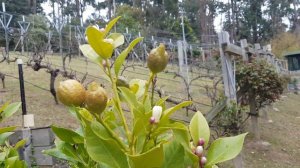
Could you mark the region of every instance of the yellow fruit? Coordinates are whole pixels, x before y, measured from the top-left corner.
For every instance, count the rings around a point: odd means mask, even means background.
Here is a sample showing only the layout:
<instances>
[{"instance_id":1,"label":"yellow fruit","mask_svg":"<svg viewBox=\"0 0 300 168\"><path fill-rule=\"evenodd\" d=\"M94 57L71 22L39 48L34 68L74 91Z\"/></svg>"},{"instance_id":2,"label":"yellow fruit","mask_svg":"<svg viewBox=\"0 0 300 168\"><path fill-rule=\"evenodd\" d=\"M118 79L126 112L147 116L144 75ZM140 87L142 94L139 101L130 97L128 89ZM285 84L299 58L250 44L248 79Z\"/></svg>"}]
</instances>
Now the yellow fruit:
<instances>
[{"instance_id":1,"label":"yellow fruit","mask_svg":"<svg viewBox=\"0 0 300 168\"><path fill-rule=\"evenodd\" d=\"M147 62L148 67L151 71L151 72L156 74L157 73L161 72L166 68L169 58L168 54L165 50L165 45L161 43L157 48L152 49L149 55Z\"/></svg>"},{"instance_id":2,"label":"yellow fruit","mask_svg":"<svg viewBox=\"0 0 300 168\"><path fill-rule=\"evenodd\" d=\"M99 113L99 114L106 108L107 100L108 100L106 91L98 84L94 82L88 86L88 90L86 92L85 104L87 109L92 112L95 113Z\"/></svg>"},{"instance_id":3,"label":"yellow fruit","mask_svg":"<svg viewBox=\"0 0 300 168\"><path fill-rule=\"evenodd\" d=\"M85 89L78 81L69 79L71 80L62 81L57 88L57 96L61 103L62 103L67 106L71 106L72 105L76 106L80 106L84 103L85 97Z\"/></svg>"}]
</instances>

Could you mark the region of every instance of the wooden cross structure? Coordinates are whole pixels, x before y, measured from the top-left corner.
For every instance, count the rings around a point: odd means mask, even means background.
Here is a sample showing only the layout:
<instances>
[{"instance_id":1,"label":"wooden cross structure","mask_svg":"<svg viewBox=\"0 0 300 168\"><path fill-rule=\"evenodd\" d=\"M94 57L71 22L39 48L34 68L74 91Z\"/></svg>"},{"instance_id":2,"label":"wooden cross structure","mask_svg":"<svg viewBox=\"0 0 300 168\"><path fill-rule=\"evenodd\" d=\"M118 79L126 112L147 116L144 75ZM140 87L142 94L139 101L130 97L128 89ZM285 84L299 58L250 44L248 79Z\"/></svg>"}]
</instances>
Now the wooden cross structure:
<instances>
[{"instance_id":1,"label":"wooden cross structure","mask_svg":"<svg viewBox=\"0 0 300 168\"><path fill-rule=\"evenodd\" d=\"M271 53L271 45L267 45L262 47L258 43L254 44L254 48L252 48L250 44L248 44L246 39L242 39L240 42L240 46L230 43L229 38L229 32L223 31L218 34L220 53L222 64L222 71L225 95L228 99L228 103L231 101L236 101L237 97L236 96L236 91L235 68L235 61L234 56L241 57L245 63L252 59L264 59L269 63L273 65L277 72L278 73L287 73L287 61L285 60L277 59L274 54Z\"/></svg>"}]
</instances>

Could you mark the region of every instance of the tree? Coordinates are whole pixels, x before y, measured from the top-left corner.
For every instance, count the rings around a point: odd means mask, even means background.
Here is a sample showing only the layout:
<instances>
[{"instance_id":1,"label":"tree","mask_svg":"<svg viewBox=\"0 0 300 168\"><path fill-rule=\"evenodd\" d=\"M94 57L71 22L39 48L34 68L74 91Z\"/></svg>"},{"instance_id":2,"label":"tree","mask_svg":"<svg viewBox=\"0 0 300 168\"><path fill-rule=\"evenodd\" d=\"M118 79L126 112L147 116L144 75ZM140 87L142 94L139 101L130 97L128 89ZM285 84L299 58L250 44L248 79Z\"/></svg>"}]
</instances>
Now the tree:
<instances>
[{"instance_id":1,"label":"tree","mask_svg":"<svg viewBox=\"0 0 300 168\"><path fill-rule=\"evenodd\" d=\"M238 91L238 97L242 105L250 105L250 111L249 115L251 116L252 126L252 131L254 134L256 139L260 139L258 127L258 118L259 114L258 113L259 109L266 105L270 104L279 98L283 91L284 87L284 79L280 77L278 73L275 70L273 66L266 62L262 60L256 60L252 62L247 64L241 64L238 68L236 72L236 76Z\"/></svg>"}]
</instances>

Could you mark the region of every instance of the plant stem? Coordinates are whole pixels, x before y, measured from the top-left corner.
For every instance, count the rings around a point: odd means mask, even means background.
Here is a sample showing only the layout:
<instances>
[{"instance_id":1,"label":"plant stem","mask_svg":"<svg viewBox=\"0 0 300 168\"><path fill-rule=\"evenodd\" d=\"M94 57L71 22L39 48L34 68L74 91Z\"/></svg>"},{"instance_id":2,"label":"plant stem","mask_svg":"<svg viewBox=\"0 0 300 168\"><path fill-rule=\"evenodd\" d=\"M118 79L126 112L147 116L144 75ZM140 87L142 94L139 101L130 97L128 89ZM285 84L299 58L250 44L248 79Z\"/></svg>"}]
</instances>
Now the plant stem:
<instances>
[{"instance_id":1,"label":"plant stem","mask_svg":"<svg viewBox=\"0 0 300 168\"><path fill-rule=\"evenodd\" d=\"M119 113L119 115L122 121L126 134L129 144L131 144L131 141L130 132L127 124L126 121L123 110L121 106L121 105L120 101L121 102L119 97L117 88L116 83L117 78L115 79L113 79L110 67L109 62L108 60L105 60L108 68L107 67L108 71L108 75L112 83L112 86L114 94L116 98L116 100L114 100L115 104L117 108L117 110Z\"/></svg>"},{"instance_id":2,"label":"plant stem","mask_svg":"<svg viewBox=\"0 0 300 168\"><path fill-rule=\"evenodd\" d=\"M152 82L155 75L155 74L151 72L148 80L146 84L143 98L143 104L144 104L148 95L149 85L150 87L150 82Z\"/></svg>"},{"instance_id":3,"label":"plant stem","mask_svg":"<svg viewBox=\"0 0 300 168\"><path fill-rule=\"evenodd\" d=\"M101 117L99 117L96 115L94 115L97 120L98 121L103 125L108 132L117 142L124 150L128 151L127 147L125 146L123 142L121 142L121 141L117 135L116 136L115 132L112 131L107 124L103 121Z\"/></svg>"},{"instance_id":4,"label":"plant stem","mask_svg":"<svg viewBox=\"0 0 300 168\"><path fill-rule=\"evenodd\" d=\"M155 84L156 83L155 80L156 75L155 73L154 77L151 82L152 86L152 90L151 99L151 105L154 106L154 98Z\"/></svg>"}]
</instances>

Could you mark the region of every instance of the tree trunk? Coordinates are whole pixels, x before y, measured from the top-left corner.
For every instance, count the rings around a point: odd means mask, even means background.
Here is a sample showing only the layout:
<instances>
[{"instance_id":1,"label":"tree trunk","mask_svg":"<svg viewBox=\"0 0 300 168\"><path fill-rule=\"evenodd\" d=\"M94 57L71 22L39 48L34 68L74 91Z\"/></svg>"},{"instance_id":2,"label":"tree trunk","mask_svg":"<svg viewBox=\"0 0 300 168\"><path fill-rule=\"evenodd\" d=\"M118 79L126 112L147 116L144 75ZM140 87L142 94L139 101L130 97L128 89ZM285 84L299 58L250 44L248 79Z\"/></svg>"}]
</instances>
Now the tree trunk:
<instances>
[{"instance_id":1,"label":"tree trunk","mask_svg":"<svg viewBox=\"0 0 300 168\"><path fill-rule=\"evenodd\" d=\"M0 72L0 78L2 81L3 90L5 87L5 74L4 74Z\"/></svg>"},{"instance_id":2,"label":"tree trunk","mask_svg":"<svg viewBox=\"0 0 300 168\"><path fill-rule=\"evenodd\" d=\"M258 123L258 113L256 109L256 105L255 96L253 95L249 95L250 102L249 103L250 107L251 123L251 131L254 136L256 140L260 140L260 135Z\"/></svg>"},{"instance_id":3,"label":"tree trunk","mask_svg":"<svg viewBox=\"0 0 300 168\"><path fill-rule=\"evenodd\" d=\"M55 80L59 72L59 69L54 69L56 70L51 70L50 73L51 77L50 75L50 91L53 96L56 103L57 105L58 103L58 99L57 101L56 93L54 85L55 84Z\"/></svg>"}]
</instances>

